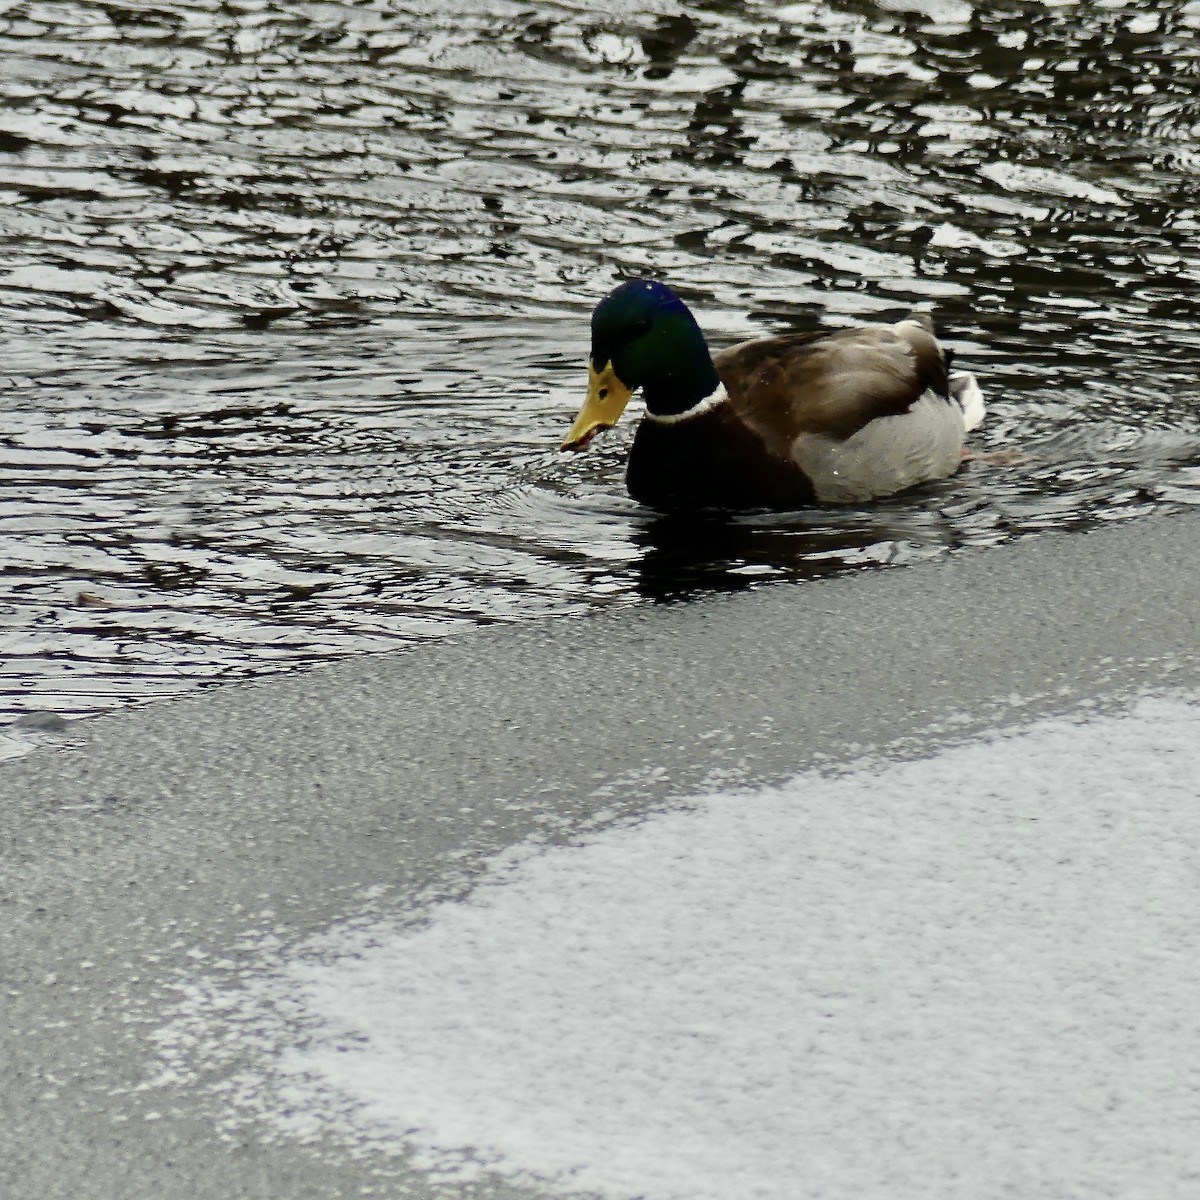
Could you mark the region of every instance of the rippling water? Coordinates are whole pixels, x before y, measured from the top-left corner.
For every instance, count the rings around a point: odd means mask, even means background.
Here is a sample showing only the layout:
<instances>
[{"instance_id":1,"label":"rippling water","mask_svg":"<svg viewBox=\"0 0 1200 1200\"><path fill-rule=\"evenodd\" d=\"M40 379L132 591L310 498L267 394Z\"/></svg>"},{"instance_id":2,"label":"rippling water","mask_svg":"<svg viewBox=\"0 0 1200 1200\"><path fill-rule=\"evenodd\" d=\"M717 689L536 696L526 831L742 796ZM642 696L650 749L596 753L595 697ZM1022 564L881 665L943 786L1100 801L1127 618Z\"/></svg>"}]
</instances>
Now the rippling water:
<instances>
[{"instance_id":1,"label":"rippling water","mask_svg":"<svg viewBox=\"0 0 1200 1200\"><path fill-rule=\"evenodd\" d=\"M44 709L72 715L224 679L438 635L459 626L908 560L1049 528L1076 528L1200 501L1200 3L890 1L780 4L726 0L586 3L373 0L321 3L198 0L0 3L0 381L0 719ZM972 464L956 479L874 508L697 521L657 518L624 497L623 464L634 420L574 457L555 449L581 398L589 308L620 276L647 273L669 279L691 303L713 341L930 310L992 402L982 448L1018 448L1018 462Z\"/></svg>"}]
</instances>

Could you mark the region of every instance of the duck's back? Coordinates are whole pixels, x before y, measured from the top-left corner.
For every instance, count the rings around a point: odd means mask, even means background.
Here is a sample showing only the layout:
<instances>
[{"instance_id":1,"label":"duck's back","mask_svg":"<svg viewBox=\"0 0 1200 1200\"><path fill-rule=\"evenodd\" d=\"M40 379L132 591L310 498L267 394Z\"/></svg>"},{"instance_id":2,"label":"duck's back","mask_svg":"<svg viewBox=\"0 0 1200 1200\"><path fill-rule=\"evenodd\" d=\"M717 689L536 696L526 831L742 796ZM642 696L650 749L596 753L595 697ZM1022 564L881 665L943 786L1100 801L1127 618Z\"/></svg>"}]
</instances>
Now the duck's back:
<instances>
[{"instance_id":1,"label":"duck's back","mask_svg":"<svg viewBox=\"0 0 1200 1200\"><path fill-rule=\"evenodd\" d=\"M714 362L736 412L768 442L780 439L789 444L800 433L818 433L847 438L876 418L905 413L928 390L949 398L946 356L929 329L914 318L891 325L870 326L822 334L799 334L744 342L715 355Z\"/></svg>"},{"instance_id":2,"label":"duck's back","mask_svg":"<svg viewBox=\"0 0 1200 1200\"><path fill-rule=\"evenodd\" d=\"M820 335L796 335L741 343L713 359L728 393L731 411L759 439L766 455L799 466L820 502L857 502L893 494L931 479L947 477L958 468L965 432L962 409L950 389L945 355L926 322L912 318L895 324L859 328Z\"/></svg>"}]
</instances>

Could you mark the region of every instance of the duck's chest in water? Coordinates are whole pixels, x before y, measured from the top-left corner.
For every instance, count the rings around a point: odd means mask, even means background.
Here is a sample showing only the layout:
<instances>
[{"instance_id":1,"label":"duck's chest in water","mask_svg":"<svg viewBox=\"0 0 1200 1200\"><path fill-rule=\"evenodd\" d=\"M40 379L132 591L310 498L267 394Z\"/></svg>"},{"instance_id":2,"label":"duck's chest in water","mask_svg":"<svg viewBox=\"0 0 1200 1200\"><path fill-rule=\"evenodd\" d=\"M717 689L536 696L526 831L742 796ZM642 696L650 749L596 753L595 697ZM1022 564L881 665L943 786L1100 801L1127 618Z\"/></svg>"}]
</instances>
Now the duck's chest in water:
<instances>
[{"instance_id":1,"label":"duck's chest in water","mask_svg":"<svg viewBox=\"0 0 1200 1200\"><path fill-rule=\"evenodd\" d=\"M807 475L796 464L769 456L760 440L721 409L687 421L666 425L647 418L639 425L630 454L627 472L627 487L634 500L659 508L702 508L796 507L812 501L816 496Z\"/></svg>"}]
</instances>

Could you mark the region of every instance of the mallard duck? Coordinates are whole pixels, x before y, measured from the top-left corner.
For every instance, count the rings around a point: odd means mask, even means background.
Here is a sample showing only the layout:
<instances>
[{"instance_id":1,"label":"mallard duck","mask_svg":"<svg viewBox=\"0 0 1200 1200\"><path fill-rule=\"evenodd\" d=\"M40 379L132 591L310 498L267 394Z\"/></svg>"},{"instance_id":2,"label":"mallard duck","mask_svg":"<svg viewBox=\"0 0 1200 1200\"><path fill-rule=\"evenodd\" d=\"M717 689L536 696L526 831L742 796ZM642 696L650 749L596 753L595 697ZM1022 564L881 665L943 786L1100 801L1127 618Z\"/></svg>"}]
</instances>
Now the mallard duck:
<instances>
[{"instance_id":1,"label":"mallard duck","mask_svg":"<svg viewBox=\"0 0 1200 1200\"><path fill-rule=\"evenodd\" d=\"M561 447L581 451L597 433L615 425L634 391L641 389L647 410L635 436L628 463L627 487L634 500L659 508L728 507L790 508L809 503L854 503L892 495L924 482L951 476L961 465L965 435L984 418L983 398L972 374L948 371L949 354L938 344L929 318L917 314L896 323L751 340L711 356L704 337L689 309L669 287L657 281L635 280L622 283L599 303L593 312L588 394L582 409Z\"/></svg>"}]
</instances>

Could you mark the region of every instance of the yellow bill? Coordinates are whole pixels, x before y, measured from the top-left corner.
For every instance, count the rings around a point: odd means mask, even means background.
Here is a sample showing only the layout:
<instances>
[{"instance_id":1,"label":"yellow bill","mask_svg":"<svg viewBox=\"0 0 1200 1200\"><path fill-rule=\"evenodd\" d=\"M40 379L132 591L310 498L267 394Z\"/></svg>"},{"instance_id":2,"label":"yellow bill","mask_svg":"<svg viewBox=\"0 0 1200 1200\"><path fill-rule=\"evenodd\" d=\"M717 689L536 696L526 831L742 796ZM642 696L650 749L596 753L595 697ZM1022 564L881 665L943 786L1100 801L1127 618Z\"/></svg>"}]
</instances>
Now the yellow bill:
<instances>
[{"instance_id":1,"label":"yellow bill","mask_svg":"<svg viewBox=\"0 0 1200 1200\"><path fill-rule=\"evenodd\" d=\"M610 363L599 372L589 360L588 376L589 381L586 399L574 424L560 447L565 450L582 450L598 432L611 428L617 423L633 392L618 379Z\"/></svg>"}]
</instances>

